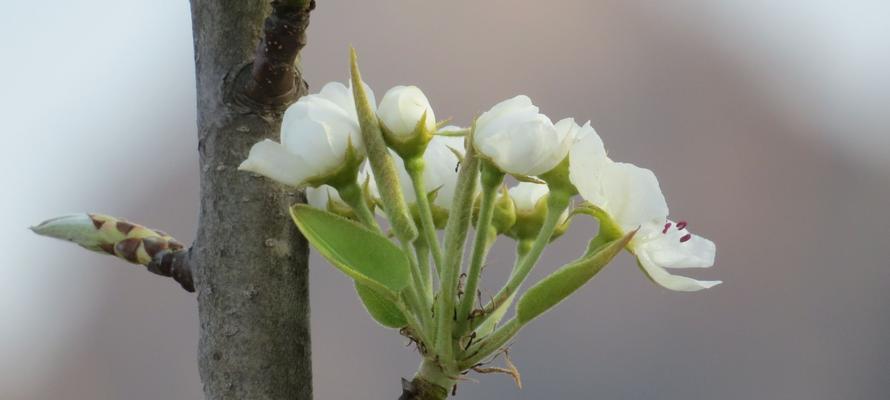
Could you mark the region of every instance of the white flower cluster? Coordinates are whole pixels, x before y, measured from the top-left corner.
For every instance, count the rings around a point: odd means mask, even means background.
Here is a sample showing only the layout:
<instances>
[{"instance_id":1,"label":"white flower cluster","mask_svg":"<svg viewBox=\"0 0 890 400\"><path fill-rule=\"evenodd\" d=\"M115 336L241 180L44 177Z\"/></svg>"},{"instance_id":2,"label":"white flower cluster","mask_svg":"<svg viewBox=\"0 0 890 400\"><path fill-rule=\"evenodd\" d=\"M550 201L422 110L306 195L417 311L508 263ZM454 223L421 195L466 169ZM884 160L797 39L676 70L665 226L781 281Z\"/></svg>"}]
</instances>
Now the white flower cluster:
<instances>
[{"instance_id":1,"label":"white flower cluster","mask_svg":"<svg viewBox=\"0 0 890 400\"><path fill-rule=\"evenodd\" d=\"M464 137L472 137L472 146L487 165L525 181L509 191L517 212L531 212L549 192L545 177L549 172L566 168L572 191L605 212L622 232L638 231L627 247L637 258L646 275L663 287L679 291L694 291L718 285L720 281L702 281L671 274L668 269L711 267L716 253L714 242L688 232L686 222L668 220L668 208L657 179L651 171L628 163L616 162L608 157L601 139L589 123L580 126L570 117L554 123L525 96L517 96L499 103L479 116L471 130L452 126L438 129L433 110L426 96L416 86L396 86L386 93L376 110L383 134L396 160L404 153L405 143L420 143L423 153L423 179L428 192L434 192L432 207L448 212L457 183L459 162L465 151ZM240 169L257 173L289 186L306 188L309 204L332 211L350 209L336 193L341 190L343 169L352 174L349 183L359 184L371 204L379 203L376 186L366 164L359 164L365 156L360 127L351 89L335 81L324 86L320 93L304 96L287 110L282 123L280 143L268 140L255 144ZM397 162L402 188L413 184L403 162ZM404 190L405 200L410 204L417 200L412 190ZM373 93L366 87L370 104L375 107ZM414 140L425 135L427 140ZM354 165L349 160L359 158Z\"/></svg>"}]
</instances>

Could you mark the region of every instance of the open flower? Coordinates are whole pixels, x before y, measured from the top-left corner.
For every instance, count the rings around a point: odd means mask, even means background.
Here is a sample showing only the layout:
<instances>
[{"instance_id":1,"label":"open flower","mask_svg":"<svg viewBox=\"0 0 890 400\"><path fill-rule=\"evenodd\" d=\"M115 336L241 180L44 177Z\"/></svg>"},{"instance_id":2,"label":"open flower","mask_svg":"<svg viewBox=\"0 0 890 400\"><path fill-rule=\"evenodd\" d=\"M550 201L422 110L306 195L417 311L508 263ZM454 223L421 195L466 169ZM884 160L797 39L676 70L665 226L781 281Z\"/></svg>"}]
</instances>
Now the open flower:
<instances>
[{"instance_id":1,"label":"open flower","mask_svg":"<svg viewBox=\"0 0 890 400\"><path fill-rule=\"evenodd\" d=\"M534 106L528 96L520 95L497 104L477 119L474 135L474 147L492 163L504 172L521 176L536 176L550 171L567 156L573 140L574 121L570 119L563 120L554 125L548 117L539 113L538 107Z\"/></svg>"},{"instance_id":2,"label":"open flower","mask_svg":"<svg viewBox=\"0 0 890 400\"><path fill-rule=\"evenodd\" d=\"M640 228L627 247L637 258L640 266L653 281L666 288L678 291L695 291L715 286L722 281L703 281L672 274L666 269L679 268L707 268L714 264L716 249L714 242L688 232L686 222L674 222L667 219L668 208L657 179L650 170L627 163L613 162L607 157L600 138L593 132L585 132L573 147L570 154L570 178L584 199L605 211L613 227L623 233Z\"/></svg>"},{"instance_id":3,"label":"open flower","mask_svg":"<svg viewBox=\"0 0 890 400\"><path fill-rule=\"evenodd\" d=\"M283 116L280 138L280 143L267 139L256 144L251 148L248 158L240 165L239 169L263 175L285 185L296 187L321 185L345 168L357 168L356 162L363 158L363 145L351 90L339 82L332 82L325 85L319 93L305 96L289 107ZM367 93L373 98L371 90L366 88Z\"/></svg>"},{"instance_id":4,"label":"open flower","mask_svg":"<svg viewBox=\"0 0 890 400\"><path fill-rule=\"evenodd\" d=\"M400 140L406 140L417 134L418 122L425 117L423 128L429 133L436 132L436 121L434 113L429 101L422 91L417 86L395 86L386 92L382 99L377 113L386 133Z\"/></svg>"}]
</instances>

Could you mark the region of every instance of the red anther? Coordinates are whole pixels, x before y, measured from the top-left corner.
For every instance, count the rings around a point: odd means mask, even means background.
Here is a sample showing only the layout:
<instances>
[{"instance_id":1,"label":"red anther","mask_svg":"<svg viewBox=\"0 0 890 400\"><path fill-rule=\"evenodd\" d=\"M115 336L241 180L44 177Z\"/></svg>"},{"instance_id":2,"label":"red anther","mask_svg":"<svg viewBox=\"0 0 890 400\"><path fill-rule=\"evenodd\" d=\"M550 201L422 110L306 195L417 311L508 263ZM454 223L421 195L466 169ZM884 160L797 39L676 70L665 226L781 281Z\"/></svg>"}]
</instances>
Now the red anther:
<instances>
[{"instance_id":1,"label":"red anther","mask_svg":"<svg viewBox=\"0 0 890 400\"><path fill-rule=\"evenodd\" d=\"M677 223L677 229L679 230L683 230L688 225L686 221L680 221L678 222Z\"/></svg>"},{"instance_id":2,"label":"red anther","mask_svg":"<svg viewBox=\"0 0 890 400\"><path fill-rule=\"evenodd\" d=\"M672 223L669 222L664 225L664 228L662 232L664 234L666 234L670 227L671 227Z\"/></svg>"},{"instance_id":3,"label":"red anther","mask_svg":"<svg viewBox=\"0 0 890 400\"><path fill-rule=\"evenodd\" d=\"M682 243L687 241L691 239L692 235L691 234L687 234L680 238L680 242Z\"/></svg>"}]
</instances>

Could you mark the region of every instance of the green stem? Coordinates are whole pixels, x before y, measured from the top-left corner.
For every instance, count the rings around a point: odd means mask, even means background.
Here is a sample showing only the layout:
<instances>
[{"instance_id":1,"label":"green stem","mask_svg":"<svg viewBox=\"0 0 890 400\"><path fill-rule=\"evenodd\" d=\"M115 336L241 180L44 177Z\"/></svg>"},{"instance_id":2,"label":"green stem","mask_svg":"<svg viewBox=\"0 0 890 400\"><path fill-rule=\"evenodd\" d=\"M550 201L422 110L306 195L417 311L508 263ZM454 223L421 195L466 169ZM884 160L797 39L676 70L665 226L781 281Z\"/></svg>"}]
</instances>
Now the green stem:
<instances>
[{"instance_id":1,"label":"green stem","mask_svg":"<svg viewBox=\"0 0 890 400\"><path fill-rule=\"evenodd\" d=\"M442 269L443 259L442 251L438 239L433 219L432 212L425 186L423 174L425 163L422 156L404 160L405 167L412 181L421 224L422 232L427 244L433 255L433 260L438 271Z\"/></svg>"},{"instance_id":2,"label":"green stem","mask_svg":"<svg viewBox=\"0 0 890 400\"><path fill-rule=\"evenodd\" d=\"M485 313L481 318L474 320L472 326L474 330L480 325L502 304L508 300L523 282L537 262L544 248L549 242L560 220L562 214L568 206L571 195L566 192L558 190L551 190L547 201L548 211L542 227L527 254L519 260L519 263L505 285L492 300L484 307Z\"/></svg>"},{"instance_id":3,"label":"green stem","mask_svg":"<svg viewBox=\"0 0 890 400\"><path fill-rule=\"evenodd\" d=\"M494 205L498 186L503 182L504 173L487 163L482 164L482 195L479 216L477 221L471 260L467 275L467 280L463 298L457 316L458 327L454 332L458 338L466 332L468 317L476 300L476 293L481 275L481 270L490 246L489 245L488 231L494 214Z\"/></svg>"},{"instance_id":4,"label":"green stem","mask_svg":"<svg viewBox=\"0 0 890 400\"><path fill-rule=\"evenodd\" d=\"M511 339L519 332L523 325L515 318L513 318L503 325L487 338L468 348L465 353L465 358L459 362L458 367L461 371L471 368L477 364L498 351Z\"/></svg>"},{"instance_id":5,"label":"green stem","mask_svg":"<svg viewBox=\"0 0 890 400\"><path fill-rule=\"evenodd\" d=\"M433 298L432 267L429 262L430 254L430 249L423 237L419 237L414 243L415 249L419 263L419 267L423 275L424 284L427 291L426 295L431 299Z\"/></svg>"},{"instance_id":6,"label":"green stem","mask_svg":"<svg viewBox=\"0 0 890 400\"><path fill-rule=\"evenodd\" d=\"M421 322L423 323L424 330L431 329L432 321L431 322L430 312L432 305L432 291L427 289L423 278L423 274L420 269L417 256L408 242L402 241L401 244L403 252L408 256L414 285L408 287L410 295L414 297L415 307Z\"/></svg>"},{"instance_id":7,"label":"green stem","mask_svg":"<svg viewBox=\"0 0 890 400\"><path fill-rule=\"evenodd\" d=\"M463 258L464 247L471 218L472 201L475 194L478 171L480 162L472 146L472 131L467 138L467 150L459 172L454 198L445 231L445 257L443 267L440 273L440 290L437 300L436 315L437 319L435 352L441 362L453 359L453 342L452 335L454 304L456 297L458 276Z\"/></svg>"}]
</instances>

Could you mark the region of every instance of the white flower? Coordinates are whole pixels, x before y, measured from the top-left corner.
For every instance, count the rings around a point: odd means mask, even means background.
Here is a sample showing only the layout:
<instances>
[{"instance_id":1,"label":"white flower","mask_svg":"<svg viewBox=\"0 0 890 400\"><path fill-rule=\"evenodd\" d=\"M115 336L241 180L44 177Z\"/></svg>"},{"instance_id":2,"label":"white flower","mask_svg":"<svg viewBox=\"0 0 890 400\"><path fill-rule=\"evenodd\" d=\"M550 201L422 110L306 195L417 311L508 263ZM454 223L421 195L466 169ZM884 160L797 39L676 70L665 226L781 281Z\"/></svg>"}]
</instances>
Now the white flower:
<instances>
[{"instance_id":1,"label":"white flower","mask_svg":"<svg viewBox=\"0 0 890 400\"><path fill-rule=\"evenodd\" d=\"M283 117L280 138L280 143L267 139L256 144L251 148L248 158L239 166L239 170L250 171L267 177L284 184L296 187L323 183L318 181L340 170L346 160L347 150L350 143L360 156L364 153L362 140L351 89L338 82L332 82L325 85L320 93L304 96L288 108ZM366 87L367 92L373 103L373 93Z\"/></svg>"},{"instance_id":2,"label":"white flower","mask_svg":"<svg viewBox=\"0 0 890 400\"><path fill-rule=\"evenodd\" d=\"M399 139L406 139L412 137L421 118L425 116L425 127L428 133L436 132L436 119L432 108L427 98L420 89L415 86L395 86L386 92L380 103L377 114L387 132Z\"/></svg>"},{"instance_id":3,"label":"white flower","mask_svg":"<svg viewBox=\"0 0 890 400\"><path fill-rule=\"evenodd\" d=\"M607 157L600 138L589 132L578 140L570 153L570 178L583 198L604 210L624 232L640 228L627 247L637 258L644 271L654 282L668 289L679 291L695 291L715 286L722 281L701 281L669 273L668 268L707 268L714 264L716 249L714 242L688 232L686 222L675 223L667 219L668 208L657 179L650 170L627 163L613 162Z\"/></svg>"},{"instance_id":4,"label":"white flower","mask_svg":"<svg viewBox=\"0 0 890 400\"><path fill-rule=\"evenodd\" d=\"M573 141L576 125L572 119L565 119L554 125L548 117L539 113L538 107L534 106L528 96L520 95L497 104L477 119L474 135L474 147L485 157L506 173L525 176L535 176L550 171L566 157Z\"/></svg>"}]
</instances>

